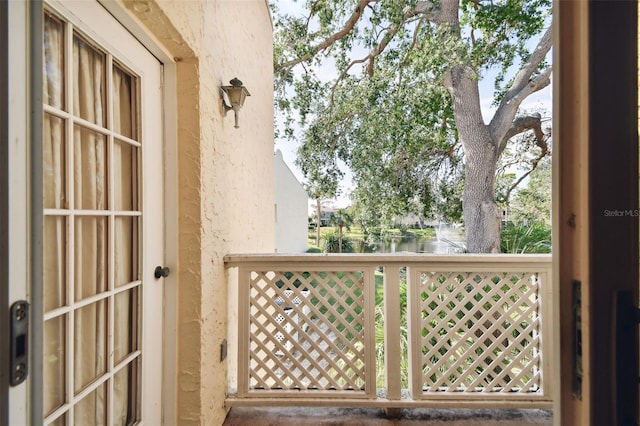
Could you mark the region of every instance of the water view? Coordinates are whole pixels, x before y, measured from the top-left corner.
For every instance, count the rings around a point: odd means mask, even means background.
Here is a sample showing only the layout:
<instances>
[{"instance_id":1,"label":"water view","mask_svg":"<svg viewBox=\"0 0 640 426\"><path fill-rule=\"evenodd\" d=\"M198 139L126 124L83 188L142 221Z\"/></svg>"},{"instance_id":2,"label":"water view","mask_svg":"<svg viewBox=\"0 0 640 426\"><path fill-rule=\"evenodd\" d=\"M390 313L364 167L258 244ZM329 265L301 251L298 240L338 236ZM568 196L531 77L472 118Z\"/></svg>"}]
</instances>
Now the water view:
<instances>
[{"instance_id":1,"label":"water view","mask_svg":"<svg viewBox=\"0 0 640 426\"><path fill-rule=\"evenodd\" d=\"M462 230L448 227L436 228L436 237L414 236L416 235L386 237L376 240L371 240L365 241L361 239L352 239L354 252L363 253L397 253L402 252L421 253L448 254L463 253L465 242Z\"/></svg>"}]
</instances>

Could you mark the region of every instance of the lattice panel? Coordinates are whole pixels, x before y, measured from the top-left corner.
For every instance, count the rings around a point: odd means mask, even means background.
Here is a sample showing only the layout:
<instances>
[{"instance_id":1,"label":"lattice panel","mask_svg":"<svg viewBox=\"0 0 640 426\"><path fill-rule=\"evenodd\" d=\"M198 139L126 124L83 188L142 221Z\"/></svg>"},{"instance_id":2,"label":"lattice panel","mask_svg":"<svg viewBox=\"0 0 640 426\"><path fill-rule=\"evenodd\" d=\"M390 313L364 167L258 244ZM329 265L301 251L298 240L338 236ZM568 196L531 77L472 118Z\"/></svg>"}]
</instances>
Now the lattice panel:
<instances>
[{"instance_id":1,"label":"lattice panel","mask_svg":"<svg viewBox=\"0 0 640 426\"><path fill-rule=\"evenodd\" d=\"M420 283L422 322L422 379L424 396L436 392L476 393L481 392L517 392L522 393L541 392L541 367L540 334L541 330L539 280L536 273L493 273L426 272L420 275Z\"/></svg>"},{"instance_id":2,"label":"lattice panel","mask_svg":"<svg viewBox=\"0 0 640 426\"><path fill-rule=\"evenodd\" d=\"M250 287L250 347L249 390L321 390L363 391L365 387L364 321L364 284L362 272L252 272Z\"/></svg>"}]
</instances>

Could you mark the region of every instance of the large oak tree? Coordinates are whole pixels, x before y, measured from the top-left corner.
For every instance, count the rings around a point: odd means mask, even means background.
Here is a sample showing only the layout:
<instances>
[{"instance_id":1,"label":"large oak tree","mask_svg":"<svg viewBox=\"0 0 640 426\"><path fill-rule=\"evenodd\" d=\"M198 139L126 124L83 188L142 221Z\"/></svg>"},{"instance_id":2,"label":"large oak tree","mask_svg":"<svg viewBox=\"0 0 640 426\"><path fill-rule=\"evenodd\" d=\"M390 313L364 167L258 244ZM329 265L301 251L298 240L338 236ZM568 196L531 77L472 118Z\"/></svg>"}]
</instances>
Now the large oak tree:
<instances>
[{"instance_id":1,"label":"large oak tree","mask_svg":"<svg viewBox=\"0 0 640 426\"><path fill-rule=\"evenodd\" d=\"M439 197L454 185L459 173L463 179L462 206L468 251L478 253L500 252L500 213L496 204L495 185L496 168L510 138L531 131L540 157L549 152L540 114L519 110L524 99L550 84L551 66L544 61L552 45L549 0L456 0L422 1L381 0L306 0L303 14L283 13L275 6L275 57L277 110L287 116L288 124L295 118L304 130L301 164L305 164L305 155L318 158L313 152L324 152L325 168L334 168L340 159L353 171L356 197L374 207L376 203L381 215L421 208L426 213L439 203ZM487 75L494 75L494 114L486 123L482 113L479 81ZM331 68L330 79L322 73Z\"/></svg>"}]
</instances>

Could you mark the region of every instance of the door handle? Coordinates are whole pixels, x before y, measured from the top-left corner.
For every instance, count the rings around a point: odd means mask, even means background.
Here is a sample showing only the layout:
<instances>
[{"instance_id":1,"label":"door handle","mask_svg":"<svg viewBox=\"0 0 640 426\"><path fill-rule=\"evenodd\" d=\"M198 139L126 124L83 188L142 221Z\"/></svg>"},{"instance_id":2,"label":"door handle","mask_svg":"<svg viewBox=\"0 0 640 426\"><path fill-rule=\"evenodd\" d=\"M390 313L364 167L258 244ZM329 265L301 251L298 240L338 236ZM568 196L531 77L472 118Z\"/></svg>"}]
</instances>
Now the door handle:
<instances>
[{"instance_id":1,"label":"door handle","mask_svg":"<svg viewBox=\"0 0 640 426\"><path fill-rule=\"evenodd\" d=\"M154 271L154 276L157 280L158 279L162 277L168 277L170 273L170 269L167 267L157 266Z\"/></svg>"}]
</instances>

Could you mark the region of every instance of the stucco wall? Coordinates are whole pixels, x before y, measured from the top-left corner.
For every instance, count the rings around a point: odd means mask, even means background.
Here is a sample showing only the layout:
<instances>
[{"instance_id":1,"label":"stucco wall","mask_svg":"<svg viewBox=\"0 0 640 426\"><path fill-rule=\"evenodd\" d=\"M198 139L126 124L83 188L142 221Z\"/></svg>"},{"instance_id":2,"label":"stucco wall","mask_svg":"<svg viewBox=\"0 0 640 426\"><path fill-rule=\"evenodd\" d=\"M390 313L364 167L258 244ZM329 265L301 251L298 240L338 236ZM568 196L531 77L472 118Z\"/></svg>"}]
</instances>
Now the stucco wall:
<instances>
[{"instance_id":1,"label":"stucco wall","mask_svg":"<svg viewBox=\"0 0 640 426\"><path fill-rule=\"evenodd\" d=\"M308 195L288 166L284 161L282 154L278 149L274 155L275 191L276 234L275 238L276 252L281 253L305 253L308 248Z\"/></svg>"},{"instance_id":2,"label":"stucco wall","mask_svg":"<svg viewBox=\"0 0 640 426\"><path fill-rule=\"evenodd\" d=\"M182 425L196 424L221 425L226 413L224 402L226 390L226 361L220 362L220 345L226 337L227 317L227 281L222 256L234 252L274 252L274 226L273 117L272 26L266 0L162 0L144 1L122 0L124 5L175 59L176 68L178 205L177 301L166 300L177 305L177 346L176 423ZM251 92L240 114L240 128L235 130L232 111L224 118L219 87L237 76ZM166 419L168 425L175 419Z\"/></svg>"}]
</instances>

